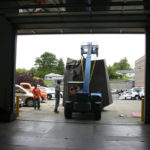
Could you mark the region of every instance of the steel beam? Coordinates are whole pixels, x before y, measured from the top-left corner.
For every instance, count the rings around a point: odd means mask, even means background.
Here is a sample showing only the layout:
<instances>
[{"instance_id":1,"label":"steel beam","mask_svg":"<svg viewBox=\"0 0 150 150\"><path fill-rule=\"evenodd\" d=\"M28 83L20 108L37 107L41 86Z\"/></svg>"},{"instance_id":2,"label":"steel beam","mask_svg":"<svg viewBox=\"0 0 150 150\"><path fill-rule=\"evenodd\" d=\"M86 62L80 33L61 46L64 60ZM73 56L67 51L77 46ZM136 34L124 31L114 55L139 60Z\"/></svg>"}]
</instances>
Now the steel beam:
<instances>
[{"instance_id":1,"label":"steel beam","mask_svg":"<svg viewBox=\"0 0 150 150\"><path fill-rule=\"evenodd\" d=\"M7 121L5 122L11 121L15 119L15 113L14 108L15 102L14 85L15 77L15 73L16 51L15 47L16 35L16 30L11 24L11 23L7 21L4 17L0 17L0 51L1 49L0 62L1 73L0 82L1 84L0 89L1 93L0 100L0 121Z\"/></svg>"},{"instance_id":2,"label":"steel beam","mask_svg":"<svg viewBox=\"0 0 150 150\"><path fill-rule=\"evenodd\" d=\"M145 122L146 124L150 124L150 41L149 43L150 39L150 24L149 24L146 29L146 53L145 57L146 55L146 59L145 66L146 64L145 79Z\"/></svg>"},{"instance_id":3,"label":"steel beam","mask_svg":"<svg viewBox=\"0 0 150 150\"><path fill-rule=\"evenodd\" d=\"M104 0L101 0L97 1L93 1L90 3L88 3L85 1L86 2L82 1L78 2L74 1L70 2L57 4L58 3L48 4L40 4L35 2L35 4L30 4L30 2L34 2L32 1L27 1L25 2L29 2L29 4L19 5L19 3L15 5L11 6L13 5L8 5L8 4L13 2L11 1L1 1L0 4L2 3L4 5L0 5L0 10L1 8L8 9L20 9L37 8L63 8L61 7L70 8L78 8L78 9L86 7L91 7L99 9L99 8L103 7L118 6L122 7L123 6L143 6L145 5L150 6L150 2L148 1L132 1L114 2ZM15 1L15 2L19 2L19 1ZM20 1L21 2L21 0Z\"/></svg>"}]
</instances>

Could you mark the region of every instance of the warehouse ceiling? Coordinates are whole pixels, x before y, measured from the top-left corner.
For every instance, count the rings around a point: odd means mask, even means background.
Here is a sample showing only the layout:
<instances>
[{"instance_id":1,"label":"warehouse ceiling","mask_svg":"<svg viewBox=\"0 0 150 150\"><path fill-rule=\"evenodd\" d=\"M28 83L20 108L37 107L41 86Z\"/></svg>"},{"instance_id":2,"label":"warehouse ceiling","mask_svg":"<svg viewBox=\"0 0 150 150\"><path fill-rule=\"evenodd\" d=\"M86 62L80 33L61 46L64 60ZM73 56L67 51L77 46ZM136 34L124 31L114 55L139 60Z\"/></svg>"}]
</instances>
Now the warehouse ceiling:
<instances>
[{"instance_id":1,"label":"warehouse ceiling","mask_svg":"<svg viewBox=\"0 0 150 150\"><path fill-rule=\"evenodd\" d=\"M56 34L89 33L145 33L145 28L149 22L150 8L150 0L0 0L0 16L4 16L17 28L18 34Z\"/></svg>"}]
</instances>

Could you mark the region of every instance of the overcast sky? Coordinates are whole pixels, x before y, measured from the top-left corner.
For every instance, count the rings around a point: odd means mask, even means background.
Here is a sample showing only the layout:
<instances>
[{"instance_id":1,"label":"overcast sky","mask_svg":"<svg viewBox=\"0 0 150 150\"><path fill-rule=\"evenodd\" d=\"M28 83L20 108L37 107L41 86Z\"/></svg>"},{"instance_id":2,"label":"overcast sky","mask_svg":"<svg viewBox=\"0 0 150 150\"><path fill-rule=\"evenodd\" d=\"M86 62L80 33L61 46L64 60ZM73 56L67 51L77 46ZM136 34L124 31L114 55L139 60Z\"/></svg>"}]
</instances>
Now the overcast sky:
<instances>
[{"instance_id":1,"label":"overcast sky","mask_svg":"<svg viewBox=\"0 0 150 150\"><path fill-rule=\"evenodd\" d=\"M58 59L61 58L65 61L63 62L66 63L67 57L73 58L76 59L80 59L81 57L81 52L80 48L82 43L85 42L96 42L99 46L99 55L98 59L105 59L107 65L113 65L114 62L118 62L125 57L127 58L129 63L130 63L131 67L134 67L135 63L135 59L136 60L141 57L145 54L145 35L143 34L85 34L83 35L77 34L75 35L28 35L18 36L17 39L17 57L16 68L22 68L29 69L33 67L34 67L35 59L41 55L45 52L49 52L55 54Z\"/></svg>"}]
</instances>

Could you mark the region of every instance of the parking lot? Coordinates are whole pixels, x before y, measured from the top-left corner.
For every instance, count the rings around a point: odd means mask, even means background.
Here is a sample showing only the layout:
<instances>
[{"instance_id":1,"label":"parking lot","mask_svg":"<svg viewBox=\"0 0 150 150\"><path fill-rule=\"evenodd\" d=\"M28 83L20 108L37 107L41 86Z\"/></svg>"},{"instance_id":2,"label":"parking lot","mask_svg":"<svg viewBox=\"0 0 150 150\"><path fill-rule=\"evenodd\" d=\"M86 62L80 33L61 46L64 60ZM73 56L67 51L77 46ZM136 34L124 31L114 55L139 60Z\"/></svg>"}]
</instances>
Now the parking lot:
<instances>
[{"instance_id":1,"label":"parking lot","mask_svg":"<svg viewBox=\"0 0 150 150\"><path fill-rule=\"evenodd\" d=\"M102 118L99 122L98 120L99 123L114 124L122 124L126 123L129 124L137 124L141 123L141 118L132 116L132 112L141 112L141 100L119 100L117 95L113 95L113 104L110 105L104 108L104 109L102 112ZM51 100L44 103L41 103L41 110L34 110L34 108L32 107L22 107L20 110L20 116L17 118L20 120L30 120L49 121L65 121L64 114L64 108L62 105L62 100L61 98L59 109L59 114L57 114L53 112L55 101L54 99ZM87 121L94 121L93 116L90 114L74 114L72 119L68 121L82 121L80 120Z\"/></svg>"}]
</instances>

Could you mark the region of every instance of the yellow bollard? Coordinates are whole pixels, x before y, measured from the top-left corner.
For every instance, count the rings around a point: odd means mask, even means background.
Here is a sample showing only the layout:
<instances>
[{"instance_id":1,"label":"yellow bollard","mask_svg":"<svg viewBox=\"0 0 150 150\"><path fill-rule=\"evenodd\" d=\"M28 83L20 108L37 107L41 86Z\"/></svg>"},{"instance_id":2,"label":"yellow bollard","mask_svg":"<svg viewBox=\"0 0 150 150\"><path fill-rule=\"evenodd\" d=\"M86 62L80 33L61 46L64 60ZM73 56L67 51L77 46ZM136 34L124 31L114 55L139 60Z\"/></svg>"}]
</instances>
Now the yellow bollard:
<instances>
[{"instance_id":1,"label":"yellow bollard","mask_svg":"<svg viewBox=\"0 0 150 150\"><path fill-rule=\"evenodd\" d=\"M19 96L17 96L16 99L16 115L18 118L19 114Z\"/></svg>"},{"instance_id":2,"label":"yellow bollard","mask_svg":"<svg viewBox=\"0 0 150 150\"><path fill-rule=\"evenodd\" d=\"M144 121L144 98L142 98L141 103L141 121Z\"/></svg>"}]
</instances>

